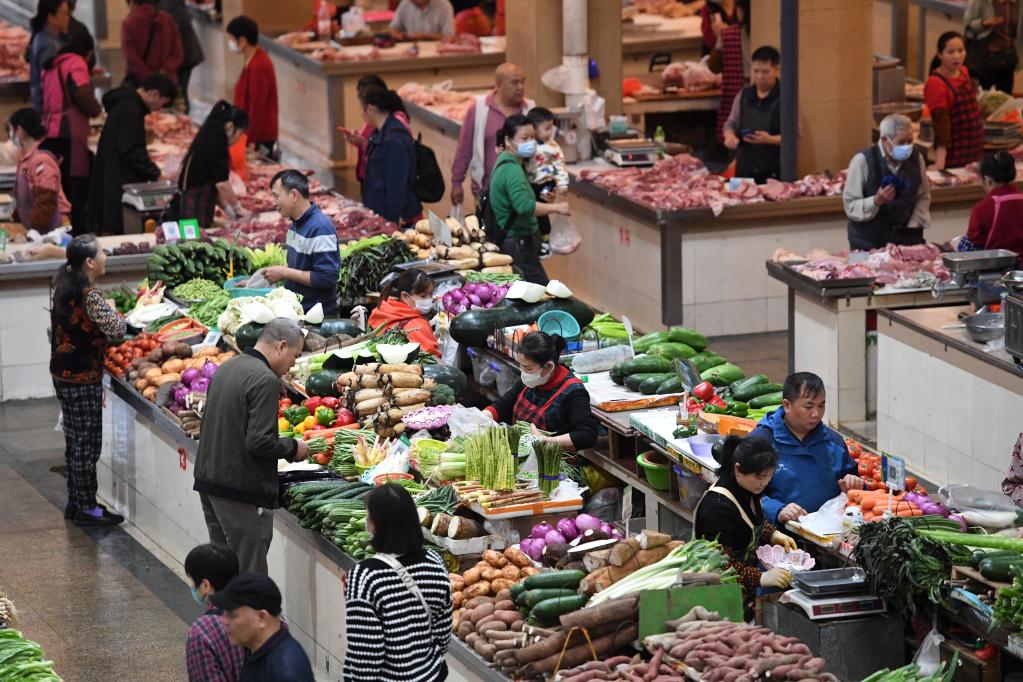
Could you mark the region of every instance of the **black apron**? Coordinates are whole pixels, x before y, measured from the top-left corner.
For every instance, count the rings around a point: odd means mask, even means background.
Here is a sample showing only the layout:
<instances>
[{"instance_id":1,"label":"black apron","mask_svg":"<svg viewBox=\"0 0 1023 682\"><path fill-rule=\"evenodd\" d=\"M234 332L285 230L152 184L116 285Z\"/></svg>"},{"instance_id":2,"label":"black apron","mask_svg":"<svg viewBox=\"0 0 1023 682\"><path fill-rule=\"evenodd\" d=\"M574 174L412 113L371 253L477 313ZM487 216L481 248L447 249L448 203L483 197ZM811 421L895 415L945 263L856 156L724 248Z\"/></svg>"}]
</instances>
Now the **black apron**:
<instances>
[{"instance_id":1,"label":"black apron","mask_svg":"<svg viewBox=\"0 0 1023 682\"><path fill-rule=\"evenodd\" d=\"M743 141L743 131L762 131L778 136L781 132L780 109L780 83L779 81L765 99L760 99L757 94L756 86L748 86L737 96L741 97L739 115L739 135L740 141L736 158L736 177L751 177L759 184L763 184L768 178L779 178L781 151L780 145L759 144L749 144Z\"/></svg>"}]
</instances>

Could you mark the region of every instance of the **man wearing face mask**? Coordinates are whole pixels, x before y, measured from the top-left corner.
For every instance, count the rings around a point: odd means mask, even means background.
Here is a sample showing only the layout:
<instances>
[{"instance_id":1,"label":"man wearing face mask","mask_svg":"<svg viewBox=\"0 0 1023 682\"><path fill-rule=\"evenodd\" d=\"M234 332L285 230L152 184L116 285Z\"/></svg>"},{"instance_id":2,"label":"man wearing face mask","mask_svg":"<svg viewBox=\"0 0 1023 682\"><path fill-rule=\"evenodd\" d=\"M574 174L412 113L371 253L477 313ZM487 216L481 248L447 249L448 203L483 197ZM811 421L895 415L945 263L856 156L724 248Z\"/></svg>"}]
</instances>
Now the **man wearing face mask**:
<instances>
[{"instance_id":1,"label":"man wearing face mask","mask_svg":"<svg viewBox=\"0 0 1023 682\"><path fill-rule=\"evenodd\" d=\"M250 123L247 133L248 145L269 156L274 156L278 133L278 98L275 71L272 61L259 44L259 30L257 22L247 16L241 15L231 20L226 27L229 50L244 57L244 67L234 87L234 105L249 113Z\"/></svg>"},{"instance_id":2,"label":"man wearing face mask","mask_svg":"<svg viewBox=\"0 0 1023 682\"><path fill-rule=\"evenodd\" d=\"M527 422L532 425L534 438L559 443L565 450L574 452L591 447L596 442L599 425L590 408L589 396L585 386L569 369L560 363L560 358L566 347L566 341L560 336L537 331L526 335L522 341L518 358L521 374L514 387L486 409L495 420L504 423ZM541 431L553 434L545 437Z\"/></svg>"},{"instance_id":3,"label":"man wearing face mask","mask_svg":"<svg viewBox=\"0 0 1023 682\"><path fill-rule=\"evenodd\" d=\"M860 250L882 248L889 243L904 245L924 243L923 230L929 226L930 185L926 175L926 162L922 154L914 148L912 123L908 117L900 114L891 114L880 123L880 138L878 143L856 154L851 160L843 193L843 204L848 220L848 237L851 249Z\"/></svg>"},{"instance_id":4,"label":"man wearing face mask","mask_svg":"<svg viewBox=\"0 0 1023 682\"><path fill-rule=\"evenodd\" d=\"M266 267L262 271L263 276L272 283L283 280L286 288L301 295L304 310L308 311L318 302L327 316L338 310L338 293L337 288L340 266L339 248L335 226L316 205L310 202L308 177L296 170L288 169L279 172L271 179L270 188L282 216L293 221L287 235L287 265Z\"/></svg>"}]
</instances>

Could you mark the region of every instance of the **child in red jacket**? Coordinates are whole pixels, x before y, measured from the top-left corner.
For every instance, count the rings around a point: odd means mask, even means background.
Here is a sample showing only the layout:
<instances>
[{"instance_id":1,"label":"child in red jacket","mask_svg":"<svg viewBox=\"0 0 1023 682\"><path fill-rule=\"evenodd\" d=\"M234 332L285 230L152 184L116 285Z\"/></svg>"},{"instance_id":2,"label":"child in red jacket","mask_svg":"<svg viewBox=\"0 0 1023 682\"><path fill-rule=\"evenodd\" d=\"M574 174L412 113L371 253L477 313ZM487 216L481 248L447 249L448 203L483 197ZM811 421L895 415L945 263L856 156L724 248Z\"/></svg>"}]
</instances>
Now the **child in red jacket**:
<instances>
[{"instance_id":1,"label":"child in red jacket","mask_svg":"<svg viewBox=\"0 0 1023 682\"><path fill-rule=\"evenodd\" d=\"M440 353L437 339L426 317L432 309L434 284L431 278L421 270L412 268L403 272L383 289L378 307L371 313L368 323L370 329L375 329L381 325L386 325L385 329L397 328L405 332L411 342L418 342L422 351L439 357Z\"/></svg>"}]
</instances>

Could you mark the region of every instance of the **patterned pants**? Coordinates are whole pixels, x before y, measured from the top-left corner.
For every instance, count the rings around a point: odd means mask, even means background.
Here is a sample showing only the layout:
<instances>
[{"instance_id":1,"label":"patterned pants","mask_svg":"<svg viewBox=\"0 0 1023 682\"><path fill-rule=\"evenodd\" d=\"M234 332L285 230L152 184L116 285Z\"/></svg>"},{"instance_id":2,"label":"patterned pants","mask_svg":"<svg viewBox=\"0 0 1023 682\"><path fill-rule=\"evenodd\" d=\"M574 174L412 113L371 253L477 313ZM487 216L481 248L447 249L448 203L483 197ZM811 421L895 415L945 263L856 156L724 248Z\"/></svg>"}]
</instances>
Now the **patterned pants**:
<instances>
[{"instance_id":1,"label":"patterned pants","mask_svg":"<svg viewBox=\"0 0 1023 682\"><path fill-rule=\"evenodd\" d=\"M58 381L54 381L54 386L63 414L63 427L66 445L65 456L67 468L67 482L68 504L77 509L87 510L95 507L97 490L96 465L101 453L102 443L102 410L103 388L102 383L88 384L76 384Z\"/></svg>"}]
</instances>

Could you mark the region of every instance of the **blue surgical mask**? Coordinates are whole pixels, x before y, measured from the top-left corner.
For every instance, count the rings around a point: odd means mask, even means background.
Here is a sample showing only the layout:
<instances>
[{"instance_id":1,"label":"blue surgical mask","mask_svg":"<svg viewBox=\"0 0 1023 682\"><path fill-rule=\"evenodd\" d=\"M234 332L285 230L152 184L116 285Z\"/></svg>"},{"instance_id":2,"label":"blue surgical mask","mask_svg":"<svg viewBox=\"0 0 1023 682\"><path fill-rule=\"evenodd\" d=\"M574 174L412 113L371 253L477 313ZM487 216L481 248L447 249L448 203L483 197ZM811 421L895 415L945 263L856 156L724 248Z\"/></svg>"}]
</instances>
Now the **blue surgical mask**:
<instances>
[{"instance_id":1,"label":"blue surgical mask","mask_svg":"<svg viewBox=\"0 0 1023 682\"><path fill-rule=\"evenodd\" d=\"M201 606L206 607L207 605L206 598L200 595L200 587L192 587L191 592L193 599Z\"/></svg>"},{"instance_id":2,"label":"blue surgical mask","mask_svg":"<svg viewBox=\"0 0 1023 682\"><path fill-rule=\"evenodd\" d=\"M535 155L537 144L535 140L528 140L528 141L519 143L516 152L520 158L530 158Z\"/></svg>"},{"instance_id":3,"label":"blue surgical mask","mask_svg":"<svg viewBox=\"0 0 1023 682\"><path fill-rule=\"evenodd\" d=\"M892 144L891 159L902 162L909 159L913 150L913 144L897 145Z\"/></svg>"}]
</instances>

